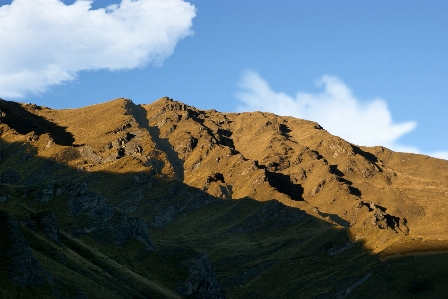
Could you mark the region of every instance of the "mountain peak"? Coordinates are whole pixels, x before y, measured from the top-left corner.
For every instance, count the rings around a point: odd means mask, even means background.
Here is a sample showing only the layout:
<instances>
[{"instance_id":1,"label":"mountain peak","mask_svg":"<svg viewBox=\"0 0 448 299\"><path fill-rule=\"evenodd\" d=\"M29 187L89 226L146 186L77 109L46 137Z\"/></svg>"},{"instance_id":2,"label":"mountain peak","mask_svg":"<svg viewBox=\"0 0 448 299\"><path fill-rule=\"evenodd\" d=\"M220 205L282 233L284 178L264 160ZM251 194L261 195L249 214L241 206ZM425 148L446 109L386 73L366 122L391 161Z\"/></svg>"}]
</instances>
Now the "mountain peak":
<instances>
[{"instance_id":1,"label":"mountain peak","mask_svg":"<svg viewBox=\"0 0 448 299\"><path fill-rule=\"evenodd\" d=\"M301 249L313 252L326 252L333 256L353 247L365 259L367 252L353 244L358 241L373 254L388 255L446 249L448 244L448 221L445 216L448 175L448 162L420 155L393 152L383 147L365 147L352 144L327 132L316 122L260 112L236 113L221 113L215 110L202 110L165 97L152 103L140 105L124 98L82 108L57 110L35 105L0 101L1 121L0 208L23 225L26 239L34 250L51 230L52 243L61 230L61 242L72 248L79 248L97 258L106 254L105 260L116 258L105 253L109 250L124 259L118 248L124 246L152 265L150 258L161 262L173 258L177 267L190 267L177 286L169 283L168 289L155 285L138 274L126 274L145 282L146 293L176 295L171 291L176 289L184 296L191 296L188 286L191 280L202 279L213 289L203 290L223 297L217 278L229 277L224 284L237 297L234 281L245 280L232 271L242 271L237 261L245 245L241 244L229 251L229 257L216 252L223 243L230 249L242 233L248 239L264 241L251 249L263 256L262 260L243 265L248 273L261 273L274 265L272 252L296 252L288 245L275 245L264 237L273 238L276 230L296 241L290 233L295 230L310 243ZM207 241L207 229L197 219L203 221L225 236L225 240ZM126 268L141 273L155 273L127 261ZM236 259L233 268L227 272L224 260L230 257ZM37 260L57 276L46 257ZM322 238L318 249L312 244L317 237ZM185 244L187 237L193 249L174 244ZM26 201L22 202L18 194L25 194ZM283 242L280 235L275 237L276 242ZM185 261L176 257L185 253ZM217 273L209 257L217 264ZM371 258L367 264L378 265ZM345 238L343 243L330 241ZM97 247L103 253L94 253ZM164 273L159 278L165 282Z\"/></svg>"}]
</instances>

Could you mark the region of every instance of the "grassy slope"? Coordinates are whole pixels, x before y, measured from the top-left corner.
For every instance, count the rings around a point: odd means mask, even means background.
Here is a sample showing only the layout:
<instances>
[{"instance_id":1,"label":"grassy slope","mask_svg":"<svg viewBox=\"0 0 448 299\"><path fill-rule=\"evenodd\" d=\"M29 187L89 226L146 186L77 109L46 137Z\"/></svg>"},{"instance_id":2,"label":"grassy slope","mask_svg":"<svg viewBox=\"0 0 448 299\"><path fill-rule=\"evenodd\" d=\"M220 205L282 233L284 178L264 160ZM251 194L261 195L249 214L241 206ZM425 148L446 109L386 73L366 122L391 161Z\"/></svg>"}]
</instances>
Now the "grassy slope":
<instances>
[{"instance_id":1,"label":"grassy slope","mask_svg":"<svg viewBox=\"0 0 448 299\"><path fill-rule=\"evenodd\" d=\"M51 174L33 187L17 186L1 184L0 189L3 193L13 195L0 205L0 209L8 212L18 221L26 219L30 213L40 213L51 210L56 212L61 232L61 244L52 243L41 231L33 232L24 226L20 226L34 255L57 282L22 290L7 283L4 264L0 270L3 297L12 298L20 296L35 298L55 297L74 298L80 289L89 298L116 298L144 296L154 298L177 298L173 291L188 275L188 268L181 262L204 251L214 265L220 282L229 298L283 298L294 297L311 298L323 295L332 298L381 298L386 297L409 298L442 298L448 291L445 281L448 258L446 254L419 256L405 256L381 260L377 255L370 255L359 242L335 255L329 255L332 248L344 248L349 239L346 229L334 229L330 223L308 216L294 224L283 227L270 228L271 222L282 218L282 213L256 223L258 228L253 230L254 223L246 220L258 215L266 204L252 199L240 200L221 200L217 203L207 205L193 212L181 214L164 227L149 227L149 234L158 251L148 253L140 242L132 239L120 246L101 242L92 237L74 238L67 233L73 223L85 221L70 215L66 203L70 195L62 194L45 203L36 202L32 196L47 184L57 181L64 183L72 182L79 183L88 182L91 189L107 197L110 203L117 206L134 190L142 190L144 200L137 203L137 210L129 215L142 217L148 224L170 204L188 201L191 196L204 196L200 191L177 182L154 178L153 183L143 186L135 183L135 173L129 172L136 160L126 157L109 167L109 171L89 172L78 171L74 160L72 167L61 166L52 169ZM46 158L34 157L23 163L22 156L31 153L50 158L62 148L56 144L45 150L46 138L44 134L36 143L26 143L24 135L8 132L5 141L0 144L2 156L0 170L14 169L24 178L45 166ZM73 131L76 141L83 143L89 140L76 137L81 134ZM388 165L397 168L393 159ZM235 231L235 227L243 228L241 232ZM22 197L26 189L28 196Z\"/></svg>"}]
</instances>

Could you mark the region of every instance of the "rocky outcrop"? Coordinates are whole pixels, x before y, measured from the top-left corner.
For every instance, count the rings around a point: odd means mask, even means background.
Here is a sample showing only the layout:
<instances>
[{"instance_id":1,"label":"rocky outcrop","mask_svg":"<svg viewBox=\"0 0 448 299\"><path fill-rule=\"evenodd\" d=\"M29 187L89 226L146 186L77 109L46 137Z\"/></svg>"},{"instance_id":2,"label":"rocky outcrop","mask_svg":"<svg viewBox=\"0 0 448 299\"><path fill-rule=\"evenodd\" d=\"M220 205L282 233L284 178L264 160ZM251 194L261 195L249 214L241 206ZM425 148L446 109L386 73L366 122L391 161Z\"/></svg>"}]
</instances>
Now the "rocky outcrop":
<instances>
[{"instance_id":1,"label":"rocky outcrop","mask_svg":"<svg viewBox=\"0 0 448 299\"><path fill-rule=\"evenodd\" d=\"M90 191L87 184L83 183L72 191L72 195L68 202L68 207L71 214L77 216L83 216L88 218L87 224L83 225L79 224L73 227L72 235L79 237L86 235L90 235L94 238L100 240L113 243L118 245L122 244L131 238L135 238L145 244L147 250L156 250L148 234L146 225L143 220L137 217L130 217L118 209L107 203L107 198L97 193Z\"/></svg>"},{"instance_id":2,"label":"rocky outcrop","mask_svg":"<svg viewBox=\"0 0 448 299\"><path fill-rule=\"evenodd\" d=\"M95 213L95 209L99 208L104 205L107 200L105 197L99 194L89 191L87 183L84 183L78 186L72 191L72 195L68 202L68 207L71 214L78 216L84 213L90 213L93 217Z\"/></svg>"},{"instance_id":3,"label":"rocky outcrop","mask_svg":"<svg viewBox=\"0 0 448 299\"><path fill-rule=\"evenodd\" d=\"M47 203L55 197L55 196L60 195L65 191L63 187L56 183L52 183L43 185L35 186L28 186L25 192L27 196L29 196L35 200L42 203Z\"/></svg>"},{"instance_id":4,"label":"rocky outcrop","mask_svg":"<svg viewBox=\"0 0 448 299\"><path fill-rule=\"evenodd\" d=\"M48 212L42 213L37 215L33 215L28 219L23 222L27 227L34 231L41 231L51 240L57 243L60 243L59 228L57 221L56 213L53 210Z\"/></svg>"},{"instance_id":5,"label":"rocky outcrop","mask_svg":"<svg viewBox=\"0 0 448 299\"><path fill-rule=\"evenodd\" d=\"M90 162L90 163L97 164L101 163L102 159L102 157L96 153L92 147L88 145L84 145L78 149L80 153L80 157Z\"/></svg>"},{"instance_id":6,"label":"rocky outcrop","mask_svg":"<svg viewBox=\"0 0 448 299\"><path fill-rule=\"evenodd\" d=\"M150 238L148 234L146 225L143 220L137 217L129 217L123 214L120 215L115 217L111 217L107 223L108 231L111 235L113 243L118 244L122 244L127 241L131 237L133 237L145 244L146 244L146 249L151 251L156 249Z\"/></svg>"},{"instance_id":7,"label":"rocky outcrop","mask_svg":"<svg viewBox=\"0 0 448 299\"><path fill-rule=\"evenodd\" d=\"M367 203L360 201L356 208L359 209L367 206L368 211L373 214L371 219L371 223L380 229L385 230L390 229L398 233L398 232L406 234L410 233L407 224L406 218L402 218L386 213L386 208L378 205L372 202Z\"/></svg>"},{"instance_id":8,"label":"rocky outcrop","mask_svg":"<svg viewBox=\"0 0 448 299\"><path fill-rule=\"evenodd\" d=\"M208 299L224 299L225 296L217 278L214 268L204 252L197 257L183 261L183 264L189 266L189 275L185 281L175 289L178 293L187 298Z\"/></svg>"},{"instance_id":9,"label":"rocky outcrop","mask_svg":"<svg viewBox=\"0 0 448 299\"><path fill-rule=\"evenodd\" d=\"M80 109L54 110L23 105L9 105L8 116L0 126L0 208L14 216L0 218L0 276L14 281L11 298L19 297L22 287L40 285L28 289L41 297L48 297L45 290L53 288L56 297L81 298L87 297L116 298L158 297L152 293L170 294L176 289L185 298L223 298L222 285L226 296L234 298L309 298L362 297L361 293L374 289L376 296L406 298L410 294L395 292L395 286L410 286L409 293L424 291L429 287L424 284L411 284L413 271L432 280L443 277L434 283L436 292L445 293L443 254L418 263L413 256L403 262L378 261L364 250L362 245L373 253L390 254L447 249L446 195L448 191L448 163L425 156L395 153L383 148L358 147L328 133L315 123L266 113L220 113L213 110L203 111L166 98L149 105L136 105L124 99ZM47 287L45 281L50 280L36 258L51 272L57 282ZM147 225L157 246L157 252L149 235ZM369 276L377 267L382 274Z\"/></svg>"},{"instance_id":10,"label":"rocky outcrop","mask_svg":"<svg viewBox=\"0 0 448 299\"><path fill-rule=\"evenodd\" d=\"M45 283L46 280L52 280L50 275L40 264L31 252L25 239L16 221L10 216L6 212L0 211L0 234L1 240L0 251L2 258L6 263L8 277L12 283L23 288L32 285L39 285Z\"/></svg>"}]
</instances>

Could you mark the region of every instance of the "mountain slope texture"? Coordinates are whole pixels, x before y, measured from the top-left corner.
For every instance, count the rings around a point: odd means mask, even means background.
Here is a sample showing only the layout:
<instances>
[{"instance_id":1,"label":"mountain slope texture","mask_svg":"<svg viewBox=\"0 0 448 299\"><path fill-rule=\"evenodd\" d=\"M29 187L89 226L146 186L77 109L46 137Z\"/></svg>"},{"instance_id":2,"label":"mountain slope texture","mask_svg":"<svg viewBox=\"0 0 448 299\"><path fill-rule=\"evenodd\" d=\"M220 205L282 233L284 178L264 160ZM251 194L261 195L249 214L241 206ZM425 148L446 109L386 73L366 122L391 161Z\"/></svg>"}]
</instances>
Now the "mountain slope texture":
<instances>
[{"instance_id":1,"label":"mountain slope texture","mask_svg":"<svg viewBox=\"0 0 448 299\"><path fill-rule=\"evenodd\" d=\"M165 97L151 104L139 105L123 98L79 109L56 110L31 104L24 104L0 100L0 298L434 298L448 298L448 161L415 154L396 153L386 148L357 146L330 134L315 122L259 112L247 113L221 113L214 110L203 111Z\"/></svg>"}]
</instances>

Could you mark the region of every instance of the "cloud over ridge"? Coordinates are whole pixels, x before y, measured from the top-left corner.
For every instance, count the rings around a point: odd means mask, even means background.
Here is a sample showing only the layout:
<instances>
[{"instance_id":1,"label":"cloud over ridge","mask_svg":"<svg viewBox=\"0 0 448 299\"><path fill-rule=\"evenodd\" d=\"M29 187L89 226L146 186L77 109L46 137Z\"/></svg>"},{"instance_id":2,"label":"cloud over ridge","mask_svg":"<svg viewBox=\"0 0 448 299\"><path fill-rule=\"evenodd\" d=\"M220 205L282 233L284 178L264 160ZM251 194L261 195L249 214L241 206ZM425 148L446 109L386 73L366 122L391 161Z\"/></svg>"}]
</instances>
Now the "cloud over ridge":
<instances>
[{"instance_id":1,"label":"cloud over ridge","mask_svg":"<svg viewBox=\"0 0 448 299\"><path fill-rule=\"evenodd\" d=\"M196 13L194 6L182 0L122 0L121 4L93 10L90 4L94 1L78 0L71 5L67 5L58 0L13 0L11 4L0 7L0 39L2 43L0 51L0 97L22 98L27 92L39 93L45 91L50 86L74 79L78 72L85 70L120 70L141 67L149 63L159 65L172 54L178 41L192 34L192 21Z\"/></svg>"},{"instance_id":2,"label":"cloud over ridge","mask_svg":"<svg viewBox=\"0 0 448 299\"><path fill-rule=\"evenodd\" d=\"M348 141L358 145L369 146L382 145L397 151L420 153L418 148L401 144L397 141L401 136L413 130L416 126L416 122L412 121L400 123L394 123L385 99L377 98L367 102L361 101L355 97L347 85L337 77L325 75L318 80L317 86L322 87L322 91L317 93L310 93L298 92L295 97L279 92L273 91L266 81L257 73L253 71L247 71L243 75L239 85L240 89L235 95L242 104L237 107L237 111L263 111L285 116L289 116L316 121L332 134L339 136ZM448 152L436 152L431 155L448 160Z\"/></svg>"}]
</instances>

